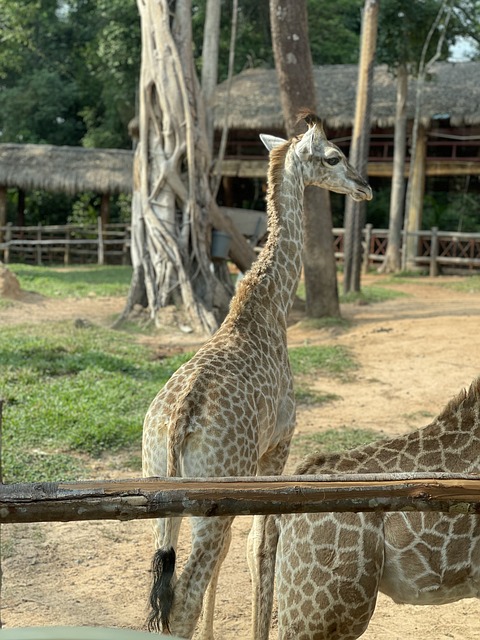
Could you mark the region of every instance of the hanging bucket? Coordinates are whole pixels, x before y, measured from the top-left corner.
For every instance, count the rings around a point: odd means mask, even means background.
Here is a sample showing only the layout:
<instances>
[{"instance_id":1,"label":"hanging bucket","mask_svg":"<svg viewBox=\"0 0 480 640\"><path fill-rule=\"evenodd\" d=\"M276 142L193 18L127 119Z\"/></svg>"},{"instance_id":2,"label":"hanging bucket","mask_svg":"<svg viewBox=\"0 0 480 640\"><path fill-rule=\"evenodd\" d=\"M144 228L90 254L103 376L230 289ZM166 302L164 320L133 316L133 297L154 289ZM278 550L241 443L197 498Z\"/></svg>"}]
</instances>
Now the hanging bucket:
<instances>
[{"instance_id":1,"label":"hanging bucket","mask_svg":"<svg viewBox=\"0 0 480 640\"><path fill-rule=\"evenodd\" d=\"M216 261L227 260L231 243L231 237L228 233L215 229L212 232L211 255L212 260Z\"/></svg>"}]
</instances>

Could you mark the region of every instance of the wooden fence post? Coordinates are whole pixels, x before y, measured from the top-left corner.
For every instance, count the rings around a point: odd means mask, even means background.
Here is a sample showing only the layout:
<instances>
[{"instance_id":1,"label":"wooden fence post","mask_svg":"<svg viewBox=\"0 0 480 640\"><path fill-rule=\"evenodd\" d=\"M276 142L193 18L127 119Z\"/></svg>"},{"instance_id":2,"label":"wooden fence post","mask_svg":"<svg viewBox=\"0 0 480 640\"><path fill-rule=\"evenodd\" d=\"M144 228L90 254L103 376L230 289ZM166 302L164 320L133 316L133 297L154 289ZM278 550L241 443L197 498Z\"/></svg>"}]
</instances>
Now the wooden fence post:
<instances>
[{"instance_id":1,"label":"wooden fence post","mask_svg":"<svg viewBox=\"0 0 480 640\"><path fill-rule=\"evenodd\" d=\"M3 260L4 264L8 264L9 263L10 255L10 248L9 243L11 242L12 238L12 224L10 221L7 225L5 236L6 247L4 250Z\"/></svg>"},{"instance_id":2,"label":"wooden fence post","mask_svg":"<svg viewBox=\"0 0 480 640\"><path fill-rule=\"evenodd\" d=\"M438 255L438 248L439 250L438 242L438 227L432 227L431 230L431 237L430 260L430 268L429 273L430 277L438 277L438 261L437 263Z\"/></svg>"},{"instance_id":3,"label":"wooden fence post","mask_svg":"<svg viewBox=\"0 0 480 640\"><path fill-rule=\"evenodd\" d=\"M41 242L42 238L42 226L40 222L37 227L37 236L36 257L36 264L41 267L42 261L42 246Z\"/></svg>"},{"instance_id":4,"label":"wooden fence post","mask_svg":"<svg viewBox=\"0 0 480 640\"><path fill-rule=\"evenodd\" d=\"M64 260L64 265L69 265L70 263L70 245L71 237L70 228L71 227L67 226L65 232L65 239Z\"/></svg>"},{"instance_id":5,"label":"wooden fence post","mask_svg":"<svg viewBox=\"0 0 480 640\"><path fill-rule=\"evenodd\" d=\"M103 235L102 222L101 217L97 217L98 240L98 259L97 261L99 265L104 265L104 242Z\"/></svg>"},{"instance_id":6,"label":"wooden fence post","mask_svg":"<svg viewBox=\"0 0 480 640\"><path fill-rule=\"evenodd\" d=\"M372 234L373 225L369 223L365 225L364 245L363 262L363 274L367 274L370 261L369 254L370 256L370 249Z\"/></svg>"}]
</instances>

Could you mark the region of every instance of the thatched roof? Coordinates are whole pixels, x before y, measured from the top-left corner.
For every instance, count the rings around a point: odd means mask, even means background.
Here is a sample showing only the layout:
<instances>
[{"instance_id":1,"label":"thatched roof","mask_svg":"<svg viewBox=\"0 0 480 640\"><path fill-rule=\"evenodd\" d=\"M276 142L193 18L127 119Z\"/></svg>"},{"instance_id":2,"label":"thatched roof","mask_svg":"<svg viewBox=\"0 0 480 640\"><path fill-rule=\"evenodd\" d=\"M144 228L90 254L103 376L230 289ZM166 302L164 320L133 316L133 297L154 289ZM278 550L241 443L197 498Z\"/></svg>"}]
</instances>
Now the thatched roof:
<instances>
[{"instance_id":1,"label":"thatched roof","mask_svg":"<svg viewBox=\"0 0 480 640\"><path fill-rule=\"evenodd\" d=\"M480 124L480 62L464 62L459 63L437 63L425 88L422 112L422 120L427 126L434 117L449 115L451 127ZM230 129L282 130L284 126L276 71L272 69L248 69L233 78L229 107L229 125ZM353 126L358 65L329 65L314 68L314 73L317 92L317 111L329 128L336 129ZM375 67L372 112L372 126L383 128L394 125L396 88L394 78L385 64ZM218 87L215 96L215 125L220 128L223 123L227 86L225 82ZM414 107L415 80L409 82L408 115L413 119Z\"/></svg>"},{"instance_id":2,"label":"thatched roof","mask_svg":"<svg viewBox=\"0 0 480 640\"><path fill-rule=\"evenodd\" d=\"M83 191L110 194L129 193L132 189L133 151L114 149L90 149L79 147L0 143L0 185L28 190L36 189L65 192L71 194Z\"/></svg>"}]
</instances>

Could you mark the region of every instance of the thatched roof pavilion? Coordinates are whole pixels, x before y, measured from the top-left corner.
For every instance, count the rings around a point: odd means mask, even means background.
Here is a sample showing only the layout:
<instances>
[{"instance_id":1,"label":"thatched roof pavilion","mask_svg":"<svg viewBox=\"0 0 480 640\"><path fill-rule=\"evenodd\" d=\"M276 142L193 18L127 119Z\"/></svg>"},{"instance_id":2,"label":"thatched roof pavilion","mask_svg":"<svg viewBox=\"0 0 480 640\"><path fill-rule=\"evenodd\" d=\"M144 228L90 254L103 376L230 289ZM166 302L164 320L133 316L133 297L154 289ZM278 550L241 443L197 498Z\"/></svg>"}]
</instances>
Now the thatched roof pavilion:
<instances>
[{"instance_id":1,"label":"thatched roof pavilion","mask_svg":"<svg viewBox=\"0 0 480 640\"><path fill-rule=\"evenodd\" d=\"M71 193L93 191L104 196L132 192L133 151L113 149L90 149L75 147L0 143L0 191L7 188L34 189ZM450 127L480 125L480 62L437 63L425 88L421 120L428 127L434 118L450 118ZM284 127L277 77L275 69L248 69L233 78L231 93L228 105L230 136L234 138L235 130L268 131L283 131ZM358 65L329 65L314 68L318 111L331 131L353 126ZM384 128L393 126L395 110L395 79L384 64L375 68L372 111L372 127ZM226 104L227 86L224 82L216 90L214 103L215 125L218 130L223 126ZM408 109L409 117L413 117L415 80L410 80Z\"/></svg>"},{"instance_id":2,"label":"thatched roof pavilion","mask_svg":"<svg viewBox=\"0 0 480 640\"><path fill-rule=\"evenodd\" d=\"M7 188L18 188L26 190L38 189L69 194L85 191L92 191L99 194L112 195L131 192L132 185L133 151L110 149L91 149L79 147L25 144L6 144L0 144L0 185Z\"/></svg>"},{"instance_id":3,"label":"thatched roof pavilion","mask_svg":"<svg viewBox=\"0 0 480 640\"><path fill-rule=\"evenodd\" d=\"M439 117L450 117L450 127L480 125L480 62L436 63L429 79L425 84L422 112L422 123L428 127L432 120ZM258 131L283 130L284 126L276 71L272 69L248 69L233 78L228 109L230 129L252 129ZM354 65L329 65L314 68L314 73L317 92L317 110L328 128L335 129L349 128L353 125L354 119L358 66ZM395 80L385 64L375 67L371 123L373 127L386 128L394 125L396 85ZM216 90L214 106L216 127L221 127L223 122L227 95L227 83L223 82ZM413 118L414 108L415 80L409 82L409 97L407 107L409 118Z\"/></svg>"}]
</instances>

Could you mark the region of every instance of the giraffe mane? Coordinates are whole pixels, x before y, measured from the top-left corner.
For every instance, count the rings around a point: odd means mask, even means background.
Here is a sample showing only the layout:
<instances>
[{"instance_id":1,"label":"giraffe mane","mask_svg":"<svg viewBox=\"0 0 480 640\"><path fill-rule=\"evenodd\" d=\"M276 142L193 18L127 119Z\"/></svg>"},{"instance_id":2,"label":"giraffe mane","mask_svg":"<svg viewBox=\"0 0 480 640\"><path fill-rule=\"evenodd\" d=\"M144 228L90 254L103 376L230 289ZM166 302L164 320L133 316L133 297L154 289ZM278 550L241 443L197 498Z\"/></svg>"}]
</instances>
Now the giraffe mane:
<instances>
[{"instance_id":1,"label":"giraffe mane","mask_svg":"<svg viewBox=\"0 0 480 640\"><path fill-rule=\"evenodd\" d=\"M268 264L270 255L269 248L276 245L278 233L278 222L276 212L278 210L277 195L277 188L280 184L282 180L286 156L294 138L274 148L270 152L268 174L267 208L268 214L268 239L264 248L250 269L240 283L236 293L231 301L229 315L231 321L235 322L239 314L246 305L249 298L255 294L257 284L263 275Z\"/></svg>"},{"instance_id":2,"label":"giraffe mane","mask_svg":"<svg viewBox=\"0 0 480 640\"><path fill-rule=\"evenodd\" d=\"M455 414L461 411L467 411L472 409L480 403L480 377L477 377L470 385L468 389L464 389L453 398L445 407L438 417L438 420L445 420L450 418Z\"/></svg>"}]
</instances>

